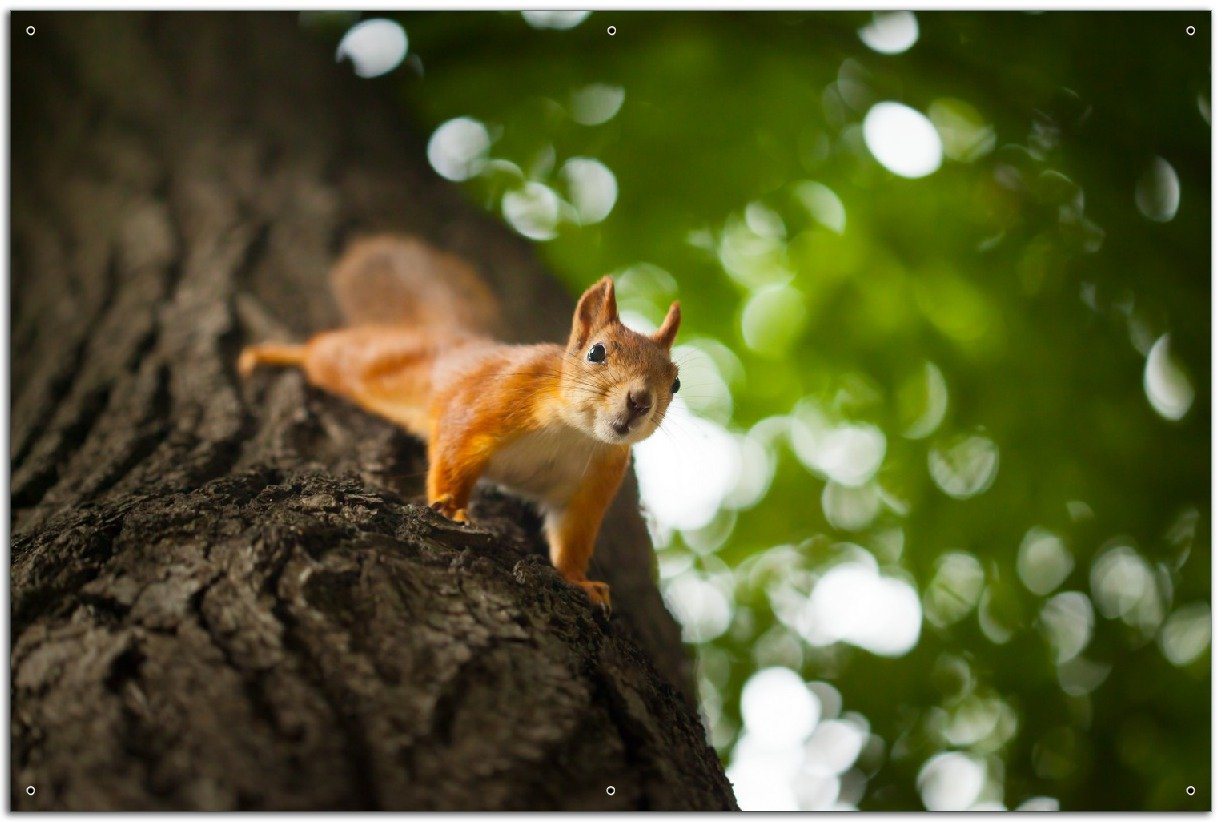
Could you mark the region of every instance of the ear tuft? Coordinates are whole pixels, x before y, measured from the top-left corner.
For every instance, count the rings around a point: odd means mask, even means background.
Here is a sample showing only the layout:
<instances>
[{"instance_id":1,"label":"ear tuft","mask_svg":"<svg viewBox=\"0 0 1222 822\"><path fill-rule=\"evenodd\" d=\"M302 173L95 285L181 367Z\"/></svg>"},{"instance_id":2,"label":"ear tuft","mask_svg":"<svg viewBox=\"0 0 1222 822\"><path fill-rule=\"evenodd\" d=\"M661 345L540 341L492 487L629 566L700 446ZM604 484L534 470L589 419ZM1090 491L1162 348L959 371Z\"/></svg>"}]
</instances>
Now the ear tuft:
<instances>
[{"instance_id":1,"label":"ear tuft","mask_svg":"<svg viewBox=\"0 0 1222 822\"><path fill-rule=\"evenodd\" d=\"M675 340L680 324L681 318L680 303L676 300L671 305L660 327L650 338L663 347L670 348Z\"/></svg>"}]
</instances>

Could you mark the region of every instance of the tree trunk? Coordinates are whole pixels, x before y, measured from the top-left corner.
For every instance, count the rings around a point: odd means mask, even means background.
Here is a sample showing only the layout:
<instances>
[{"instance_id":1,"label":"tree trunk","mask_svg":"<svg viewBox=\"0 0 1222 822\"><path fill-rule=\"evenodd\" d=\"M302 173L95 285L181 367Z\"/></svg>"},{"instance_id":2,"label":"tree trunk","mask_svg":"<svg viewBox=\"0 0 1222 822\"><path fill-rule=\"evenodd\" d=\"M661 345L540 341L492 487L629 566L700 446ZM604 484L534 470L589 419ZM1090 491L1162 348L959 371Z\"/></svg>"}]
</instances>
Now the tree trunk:
<instances>
[{"instance_id":1,"label":"tree trunk","mask_svg":"<svg viewBox=\"0 0 1222 822\"><path fill-rule=\"evenodd\" d=\"M611 583L617 611L606 619L548 565L536 515L522 502L486 489L475 499L472 527L455 526L421 505L424 446L393 426L307 387L296 372L270 372L240 385L233 366L243 343L303 337L339 321L326 286L327 267L353 233L387 229L417 235L472 262L493 288L518 339L564 339L573 303L523 242L473 208L426 167L421 137L397 119L375 82L355 80L281 13L13 13L13 175L11 389L11 778L14 809L713 809L733 807L733 795L692 705L689 663L652 579L652 553L630 480L603 528L592 576Z\"/></svg>"}]
</instances>

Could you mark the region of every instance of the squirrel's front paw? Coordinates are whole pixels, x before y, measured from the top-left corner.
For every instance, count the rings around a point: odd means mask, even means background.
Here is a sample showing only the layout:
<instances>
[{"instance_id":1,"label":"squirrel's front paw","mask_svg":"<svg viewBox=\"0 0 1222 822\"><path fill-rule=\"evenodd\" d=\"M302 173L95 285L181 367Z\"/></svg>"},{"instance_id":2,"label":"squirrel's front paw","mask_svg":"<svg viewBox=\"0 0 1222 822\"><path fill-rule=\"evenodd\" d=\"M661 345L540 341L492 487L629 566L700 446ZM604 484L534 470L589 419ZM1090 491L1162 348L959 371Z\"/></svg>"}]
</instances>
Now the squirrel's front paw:
<instances>
[{"instance_id":1,"label":"squirrel's front paw","mask_svg":"<svg viewBox=\"0 0 1222 822\"><path fill-rule=\"evenodd\" d=\"M609 587L606 583L588 580L571 580L572 583L583 589L594 604L599 606L608 611L611 611L611 600Z\"/></svg>"},{"instance_id":2,"label":"squirrel's front paw","mask_svg":"<svg viewBox=\"0 0 1222 822\"><path fill-rule=\"evenodd\" d=\"M467 512L465 508L459 508L451 494L444 494L437 499L430 503L430 507L435 511L456 522L463 523L467 523Z\"/></svg>"}]
</instances>

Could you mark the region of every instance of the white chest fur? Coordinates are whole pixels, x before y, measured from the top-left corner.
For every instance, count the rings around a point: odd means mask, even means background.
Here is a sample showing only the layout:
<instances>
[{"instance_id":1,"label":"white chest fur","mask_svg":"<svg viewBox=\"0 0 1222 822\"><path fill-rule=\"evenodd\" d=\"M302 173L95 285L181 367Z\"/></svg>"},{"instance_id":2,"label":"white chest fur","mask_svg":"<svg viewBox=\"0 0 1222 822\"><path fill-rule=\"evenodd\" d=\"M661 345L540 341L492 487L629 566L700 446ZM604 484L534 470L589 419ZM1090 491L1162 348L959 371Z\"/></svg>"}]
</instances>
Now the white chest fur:
<instances>
[{"instance_id":1,"label":"white chest fur","mask_svg":"<svg viewBox=\"0 0 1222 822\"><path fill-rule=\"evenodd\" d=\"M590 467L597 449L605 446L567 425L554 425L520 436L494 454L485 473L486 478L515 492L546 504L559 506L567 502L577 488L582 477Z\"/></svg>"}]
</instances>

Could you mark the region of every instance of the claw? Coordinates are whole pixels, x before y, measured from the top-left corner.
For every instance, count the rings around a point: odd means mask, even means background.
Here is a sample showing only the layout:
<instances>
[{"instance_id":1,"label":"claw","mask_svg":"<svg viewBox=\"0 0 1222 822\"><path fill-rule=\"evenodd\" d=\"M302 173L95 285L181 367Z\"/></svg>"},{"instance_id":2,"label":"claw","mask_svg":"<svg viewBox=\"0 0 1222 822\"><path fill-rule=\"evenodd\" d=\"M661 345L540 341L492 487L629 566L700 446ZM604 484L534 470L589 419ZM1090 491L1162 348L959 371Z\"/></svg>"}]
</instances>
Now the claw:
<instances>
[{"instance_id":1,"label":"claw","mask_svg":"<svg viewBox=\"0 0 1222 822\"><path fill-rule=\"evenodd\" d=\"M605 614L610 614L612 607L609 587L606 583L584 579L570 580L571 583L583 589L594 605L598 606Z\"/></svg>"},{"instance_id":2,"label":"claw","mask_svg":"<svg viewBox=\"0 0 1222 822\"><path fill-rule=\"evenodd\" d=\"M444 494L429 504L431 509L456 522L465 524L468 520L467 515L467 510L464 508L456 508L453 496L448 494Z\"/></svg>"}]
</instances>

